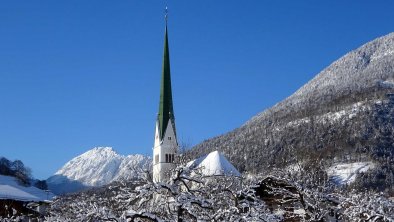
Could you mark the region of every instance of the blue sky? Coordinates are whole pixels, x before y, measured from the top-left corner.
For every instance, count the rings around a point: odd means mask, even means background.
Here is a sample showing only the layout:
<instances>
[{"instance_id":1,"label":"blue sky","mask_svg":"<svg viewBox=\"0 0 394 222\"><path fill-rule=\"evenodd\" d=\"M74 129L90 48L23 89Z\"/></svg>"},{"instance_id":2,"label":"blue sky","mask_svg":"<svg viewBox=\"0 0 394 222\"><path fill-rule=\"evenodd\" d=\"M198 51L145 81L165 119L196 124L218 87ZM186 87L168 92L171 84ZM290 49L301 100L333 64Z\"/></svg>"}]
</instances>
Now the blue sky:
<instances>
[{"instance_id":1,"label":"blue sky","mask_svg":"<svg viewBox=\"0 0 394 222\"><path fill-rule=\"evenodd\" d=\"M26 1L4 0L0 8L0 156L21 160L32 169L34 176L43 179L51 175L70 159L96 146L111 146L121 154L140 153L150 155L153 142L155 120L158 108L159 90L163 46L164 24L163 13L165 5L164 1L150 0L109 0ZM290 95L324 68L344 54L375 38L394 31L394 1L333 0L327 1L204 0L182 1L169 0L169 38L175 113L179 139L181 143L193 145L211 137L227 132L241 125L251 117Z\"/></svg>"}]
</instances>

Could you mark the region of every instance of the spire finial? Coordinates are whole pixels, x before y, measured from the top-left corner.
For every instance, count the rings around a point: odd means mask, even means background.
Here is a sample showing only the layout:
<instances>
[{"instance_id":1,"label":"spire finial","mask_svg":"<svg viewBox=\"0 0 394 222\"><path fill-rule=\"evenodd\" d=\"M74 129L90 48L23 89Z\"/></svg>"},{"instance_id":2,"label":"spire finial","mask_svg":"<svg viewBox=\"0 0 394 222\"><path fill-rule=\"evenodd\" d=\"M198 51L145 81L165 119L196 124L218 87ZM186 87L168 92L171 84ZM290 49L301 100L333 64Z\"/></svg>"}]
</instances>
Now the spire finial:
<instances>
[{"instance_id":1,"label":"spire finial","mask_svg":"<svg viewBox=\"0 0 394 222\"><path fill-rule=\"evenodd\" d=\"M168 8L166 5L165 10L165 20L167 24L168 16Z\"/></svg>"}]
</instances>

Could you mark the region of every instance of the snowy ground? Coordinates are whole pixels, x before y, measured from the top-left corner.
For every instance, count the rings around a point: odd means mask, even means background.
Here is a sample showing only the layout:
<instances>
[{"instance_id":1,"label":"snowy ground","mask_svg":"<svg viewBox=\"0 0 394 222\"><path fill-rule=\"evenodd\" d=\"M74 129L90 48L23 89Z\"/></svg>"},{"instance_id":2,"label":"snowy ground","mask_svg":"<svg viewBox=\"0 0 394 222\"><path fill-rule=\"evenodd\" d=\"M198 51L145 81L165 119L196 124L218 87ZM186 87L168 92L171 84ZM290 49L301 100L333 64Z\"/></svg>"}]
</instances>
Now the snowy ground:
<instances>
[{"instance_id":1,"label":"snowy ground","mask_svg":"<svg viewBox=\"0 0 394 222\"><path fill-rule=\"evenodd\" d=\"M365 172L370 169L374 167L374 164L371 162L356 162L352 163L338 164L328 168L327 173L331 180L340 185L349 184L353 182L354 182L358 173Z\"/></svg>"},{"instance_id":2,"label":"snowy ground","mask_svg":"<svg viewBox=\"0 0 394 222\"><path fill-rule=\"evenodd\" d=\"M26 187L19 184L14 177L0 175L0 199L11 199L23 201L49 201L53 199L54 195L53 193L42 190L35 187L31 186Z\"/></svg>"}]
</instances>

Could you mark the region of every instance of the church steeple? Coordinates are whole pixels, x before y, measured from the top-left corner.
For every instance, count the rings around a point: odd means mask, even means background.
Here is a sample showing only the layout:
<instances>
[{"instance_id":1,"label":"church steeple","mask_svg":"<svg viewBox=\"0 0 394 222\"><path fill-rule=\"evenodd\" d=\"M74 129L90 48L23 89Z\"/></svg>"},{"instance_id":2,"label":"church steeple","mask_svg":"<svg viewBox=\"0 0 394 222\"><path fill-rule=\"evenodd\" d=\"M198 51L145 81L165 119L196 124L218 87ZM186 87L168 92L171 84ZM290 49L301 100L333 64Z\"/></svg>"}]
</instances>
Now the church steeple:
<instances>
[{"instance_id":1,"label":"church steeple","mask_svg":"<svg viewBox=\"0 0 394 222\"><path fill-rule=\"evenodd\" d=\"M156 123L155 137L153 151L153 181L160 182L168 180L171 169L175 168L175 163L174 163L178 148L178 144L176 135L172 96L170 66L167 21L167 9L165 18L166 20L164 42L164 48L162 70L160 92L159 110Z\"/></svg>"},{"instance_id":2,"label":"church steeple","mask_svg":"<svg viewBox=\"0 0 394 222\"><path fill-rule=\"evenodd\" d=\"M166 14L165 36L164 39L164 51L163 56L162 73L161 80L160 99L158 117L159 130L160 136L160 140L162 140L168 125L170 119L174 125L174 115L172 97L171 81L170 66L169 50L168 39L167 16Z\"/></svg>"}]
</instances>

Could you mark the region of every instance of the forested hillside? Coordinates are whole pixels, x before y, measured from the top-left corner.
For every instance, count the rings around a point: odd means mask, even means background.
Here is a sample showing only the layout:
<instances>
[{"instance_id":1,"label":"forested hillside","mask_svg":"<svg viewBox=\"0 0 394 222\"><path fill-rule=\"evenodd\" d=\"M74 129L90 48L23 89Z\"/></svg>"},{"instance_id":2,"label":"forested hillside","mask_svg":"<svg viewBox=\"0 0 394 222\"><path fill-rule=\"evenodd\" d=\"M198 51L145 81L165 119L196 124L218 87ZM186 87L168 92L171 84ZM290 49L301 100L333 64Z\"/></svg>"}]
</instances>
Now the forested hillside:
<instances>
[{"instance_id":1,"label":"forested hillside","mask_svg":"<svg viewBox=\"0 0 394 222\"><path fill-rule=\"evenodd\" d=\"M27 167L25 166L23 162L19 160L11 161L4 157L0 157L0 175L11 176L16 177L22 184L26 185L30 185L31 175L31 170Z\"/></svg>"},{"instance_id":2,"label":"forested hillside","mask_svg":"<svg viewBox=\"0 0 394 222\"><path fill-rule=\"evenodd\" d=\"M242 172L257 173L268 172L276 168L285 169L297 163L304 169L323 172L326 168L336 163L363 161L372 161L377 164L375 168L362 175L363 179L357 181L355 186L372 188L378 190L393 190L394 178L394 51L394 32L366 44L359 48L347 54L326 68L313 79L288 98L269 109L259 114L239 128L228 133L205 141L192 149L189 153L194 157L216 150L223 151L233 164Z\"/></svg>"}]
</instances>

